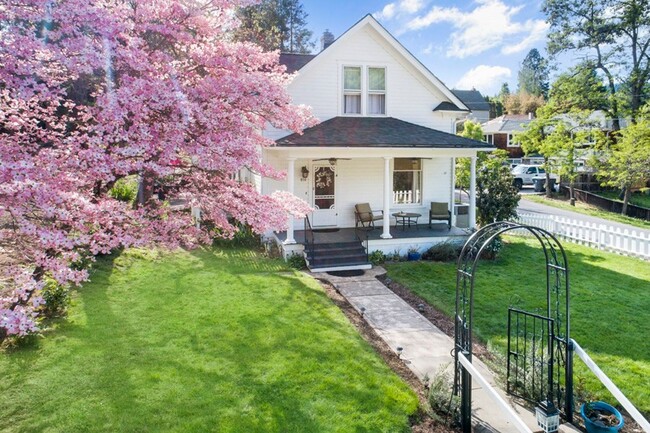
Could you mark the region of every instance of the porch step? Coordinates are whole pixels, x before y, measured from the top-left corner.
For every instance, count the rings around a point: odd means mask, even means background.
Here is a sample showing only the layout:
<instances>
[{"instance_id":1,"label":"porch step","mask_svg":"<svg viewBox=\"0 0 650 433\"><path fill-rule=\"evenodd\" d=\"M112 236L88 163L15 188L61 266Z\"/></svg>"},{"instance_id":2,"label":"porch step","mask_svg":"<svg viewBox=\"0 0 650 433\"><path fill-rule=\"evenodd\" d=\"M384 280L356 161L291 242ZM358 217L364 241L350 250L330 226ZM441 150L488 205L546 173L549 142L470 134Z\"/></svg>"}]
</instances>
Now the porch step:
<instances>
[{"instance_id":1,"label":"porch step","mask_svg":"<svg viewBox=\"0 0 650 433\"><path fill-rule=\"evenodd\" d=\"M335 271L358 270L364 270L372 268L372 264L368 263L362 263L358 264L353 264L342 266L323 267L319 267L309 268L313 272L331 272Z\"/></svg>"},{"instance_id":2,"label":"porch step","mask_svg":"<svg viewBox=\"0 0 650 433\"><path fill-rule=\"evenodd\" d=\"M311 271L334 270L367 269L371 267L368 261L365 249L360 241L349 241L345 242L338 242L314 244L311 248L306 246L305 255L308 267Z\"/></svg>"}]
</instances>

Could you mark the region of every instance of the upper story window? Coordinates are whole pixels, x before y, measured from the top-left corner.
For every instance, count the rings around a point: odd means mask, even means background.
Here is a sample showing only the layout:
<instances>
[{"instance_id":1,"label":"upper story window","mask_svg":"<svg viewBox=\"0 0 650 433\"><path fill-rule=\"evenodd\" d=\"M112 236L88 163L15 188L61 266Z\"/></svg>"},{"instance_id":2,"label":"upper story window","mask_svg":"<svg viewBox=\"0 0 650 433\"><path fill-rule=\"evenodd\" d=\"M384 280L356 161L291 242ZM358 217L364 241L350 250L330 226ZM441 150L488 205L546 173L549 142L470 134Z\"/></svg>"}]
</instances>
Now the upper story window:
<instances>
[{"instance_id":1,"label":"upper story window","mask_svg":"<svg viewBox=\"0 0 650 433\"><path fill-rule=\"evenodd\" d=\"M490 144L494 144L494 138L493 134L487 134L483 135L483 141L488 143Z\"/></svg>"},{"instance_id":2,"label":"upper story window","mask_svg":"<svg viewBox=\"0 0 650 433\"><path fill-rule=\"evenodd\" d=\"M386 68L368 67L368 115L382 115L386 114L385 106L386 92Z\"/></svg>"},{"instance_id":3,"label":"upper story window","mask_svg":"<svg viewBox=\"0 0 650 433\"><path fill-rule=\"evenodd\" d=\"M343 99L342 114L351 115L365 115L369 116L386 114L386 67L357 66L343 66Z\"/></svg>"},{"instance_id":4,"label":"upper story window","mask_svg":"<svg viewBox=\"0 0 650 433\"><path fill-rule=\"evenodd\" d=\"M361 114L361 67L344 67L344 89L343 114Z\"/></svg>"}]
</instances>

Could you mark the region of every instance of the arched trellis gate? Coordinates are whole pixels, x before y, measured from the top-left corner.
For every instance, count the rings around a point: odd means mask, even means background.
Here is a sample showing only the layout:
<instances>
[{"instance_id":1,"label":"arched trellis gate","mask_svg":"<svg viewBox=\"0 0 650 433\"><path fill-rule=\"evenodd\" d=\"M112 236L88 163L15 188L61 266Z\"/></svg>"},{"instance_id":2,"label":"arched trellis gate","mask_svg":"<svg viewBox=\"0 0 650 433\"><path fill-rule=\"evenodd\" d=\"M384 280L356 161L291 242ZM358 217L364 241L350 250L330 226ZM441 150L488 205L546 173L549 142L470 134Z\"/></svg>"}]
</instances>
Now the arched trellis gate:
<instances>
[{"instance_id":1,"label":"arched trellis gate","mask_svg":"<svg viewBox=\"0 0 650 433\"><path fill-rule=\"evenodd\" d=\"M522 230L530 232L541 244L546 261L546 311L529 312L513 307L508 308L507 392L548 408L550 402L571 423L573 410L572 353L570 344L569 295L569 271L565 252L558 240L549 232L540 228L512 222L496 222L482 228L473 234L465 244L458 259L457 274L455 327L455 370L454 393L461 396L460 419L464 433L471 431L471 376L458 360L461 353L471 362L474 318L474 298L475 276L479 259L484 251L489 250L494 240L507 231Z\"/></svg>"}]
</instances>

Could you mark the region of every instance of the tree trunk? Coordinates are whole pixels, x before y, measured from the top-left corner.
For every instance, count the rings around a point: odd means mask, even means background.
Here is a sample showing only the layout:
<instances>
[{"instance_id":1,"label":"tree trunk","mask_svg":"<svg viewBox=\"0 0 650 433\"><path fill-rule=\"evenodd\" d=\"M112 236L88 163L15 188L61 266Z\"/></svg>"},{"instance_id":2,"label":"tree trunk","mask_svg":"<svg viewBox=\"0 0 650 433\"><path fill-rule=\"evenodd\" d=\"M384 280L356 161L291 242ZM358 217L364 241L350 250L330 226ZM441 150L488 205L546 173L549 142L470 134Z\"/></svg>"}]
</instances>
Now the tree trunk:
<instances>
[{"instance_id":1,"label":"tree trunk","mask_svg":"<svg viewBox=\"0 0 650 433\"><path fill-rule=\"evenodd\" d=\"M630 192L630 188L628 187L626 187L623 199L623 203L621 213L622 215L626 215L627 213L627 209L631 193Z\"/></svg>"},{"instance_id":2,"label":"tree trunk","mask_svg":"<svg viewBox=\"0 0 650 433\"><path fill-rule=\"evenodd\" d=\"M138 207L144 206L149 199L153 196L154 181L155 179L151 173L145 172L139 176L138 189L136 204L137 208Z\"/></svg>"},{"instance_id":3,"label":"tree trunk","mask_svg":"<svg viewBox=\"0 0 650 433\"><path fill-rule=\"evenodd\" d=\"M548 164L548 157L543 160L545 161L544 166L546 167L545 172L546 182L545 195L548 199L549 198L551 197L550 178L550 168Z\"/></svg>"}]
</instances>

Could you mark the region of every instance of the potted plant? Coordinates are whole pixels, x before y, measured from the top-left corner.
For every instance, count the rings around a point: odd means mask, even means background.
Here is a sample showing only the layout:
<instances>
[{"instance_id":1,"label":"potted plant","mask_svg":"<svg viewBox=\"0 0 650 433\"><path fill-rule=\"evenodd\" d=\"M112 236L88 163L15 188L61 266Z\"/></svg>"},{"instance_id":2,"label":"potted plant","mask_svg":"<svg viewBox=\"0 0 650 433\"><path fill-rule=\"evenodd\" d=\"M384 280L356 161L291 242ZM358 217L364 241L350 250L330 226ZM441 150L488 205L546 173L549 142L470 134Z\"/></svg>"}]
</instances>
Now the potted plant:
<instances>
[{"instance_id":1,"label":"potted plant","mask_svg":"<svg viewBox=\"0 0 650 433\"><path fill-rule=\"evenodd\" d=\"M417 247L413 246L412 246L408 248L407 256L409 261L416 261L420 260L421 256L421 255Z\"/></svg>"},{"instance_id":2,"label":"potted plant","mask_svg":"<svg viewBox=\"0 0 650 433\"><path fill-rule=\"evenodd\" d=\"M587 433L616 433L623 427L624 423L623 417L617 409L610 405L601 401L584 403L581 408L581 415L584 421Z\"/></svg>"}]
</instances>

